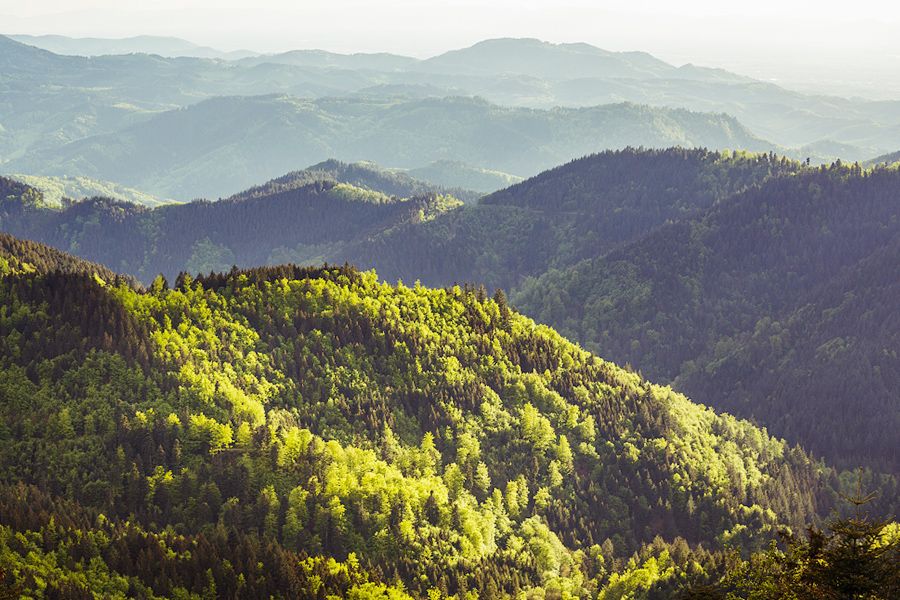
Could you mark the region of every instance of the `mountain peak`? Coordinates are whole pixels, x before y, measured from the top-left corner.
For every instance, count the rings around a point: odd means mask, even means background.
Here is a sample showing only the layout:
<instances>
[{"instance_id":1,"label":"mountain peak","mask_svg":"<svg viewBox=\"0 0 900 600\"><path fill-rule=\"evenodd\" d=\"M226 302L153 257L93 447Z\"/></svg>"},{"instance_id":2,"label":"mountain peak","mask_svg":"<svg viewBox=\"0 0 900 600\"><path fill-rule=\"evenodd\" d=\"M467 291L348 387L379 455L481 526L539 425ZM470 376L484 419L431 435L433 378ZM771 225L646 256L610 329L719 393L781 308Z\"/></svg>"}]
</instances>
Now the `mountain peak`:
<instances>
[{"instance_id":1,"label":"mountain peak","mask_svg":"<svg viewBox=\"0 0 900 600\"><path fill-rule=\"evenodd\" d=\"M659 77L675 69L674 67L645 53L635 52L612 52L584 43L553 43L533 38L498 38L481 41L467 48L450 51L425 61L420 65L426 69L444 71L454 70L465 73L504 73L546 78L553 80L575 79L588 77L645 79Z\"/></svg>"}]
</instances>

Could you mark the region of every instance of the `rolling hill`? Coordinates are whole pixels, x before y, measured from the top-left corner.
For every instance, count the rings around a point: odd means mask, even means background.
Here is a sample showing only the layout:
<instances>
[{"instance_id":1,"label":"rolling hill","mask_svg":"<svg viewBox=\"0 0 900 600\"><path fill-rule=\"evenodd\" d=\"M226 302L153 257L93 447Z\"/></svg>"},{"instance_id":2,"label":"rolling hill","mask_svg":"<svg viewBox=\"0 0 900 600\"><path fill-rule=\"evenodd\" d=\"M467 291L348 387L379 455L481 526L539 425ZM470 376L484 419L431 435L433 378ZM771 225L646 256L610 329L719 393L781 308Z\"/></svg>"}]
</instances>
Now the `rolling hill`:
<instances>
[{"instance_id":1,"label":"rolling hill","mask_svg":"<svg viewBox=\"0 0 900 600\"><path fill-rule=\"evenodd\" d=\"M531 174L573 158L602 150L627 146L666 147L674 145L763 150L771 149L729 116L622 104L579 109L538 110L500 107L478 99L462 98L391 100L354 98L309 100L288 96L263 96L217 98L159 115L114 133L86 138L13 161L8 169L47 175L77 173L93 178L113 180L161 196L183 198L223 196L304 165L335 156L348 161L371 160L390 167L415 168L436 160L452 159L510 173Z\"/></svg>"},{"instance_id":2,"label":"rolling hill","mask_svg":"<svg viewBox=\"0 0 900 600\"><path fill-rule=\"evenodd\" d=\"M461 204L457 199L432 192L415 198L401 198L339 182L334 178L315 171L270 183L219 202L199 201L150 208L107 198L86 199L59 210L44 207L39 200L40 194L29 187L0 178L0 227L21 236L45 241L57 247L114 267L148 281L160 272L174 278L181 269L192 273L227 270L233 265L266 264L284 259L299 262L319 262L345 243L379 234L407 222L428 220ZM397 178L402 183L412 180Z\"/></svg>"},{"instance_id":3,"label":"rolling hill","mask_svg":"<svg viewBox=\"0 0 900 600\"><path fill-rule=\"evenodd\" d=\"M414 177L440 185L465 188L475 190L482 193L489 193L509 186L523 180L519 176L498 171L477 167L456 161L441 160L422 167L411 169L406 172Z\"/></svg>"},{"instance_id":4,"label":"rolling hill","mask_svg":"<svg viewBox=\"0 0 900 600\"><path fill-rule=\"evenodd\" d=\"M77 201L84 198L97 197L103 197L115 199L151 207L174 202L173 200L164 200L132 188L125 187L112 182L96 180L80 176L72 177L54 177L14 174L10 177L22 182L40 191L46 204L55 207L60 207L67 201Z\"/></svg>"},{"instance_id":5,"label":"rolling hill","mask_svg":"<svg viewBox=\"0 0 900 600\"><path fill-rule=\"evenodd\" d=\"M724 154L701 150L674 149L658 151L628 149L579 159L454 211L452 202L426 219L416 217L415 203L397 203L399 199L461 193L425 184L402 174L367 165L329 161L283 176L230 197L226 202L198 202L147 210L99 199L57 211L10 204L0 223L4 230L45 242L136 275L147 281L161 271L171 277L198 264L190 261L194 244L211 239L238 266L290 261L303 263L313 258L378 267L384 276L441 285L458 281L478 281L494 287L516 288L523 278L599 255L637 238L670 220L691 216L735 192L777 175L795 172L801 165L765 154ZM342 202L327 191L337 183L361 197L383 198L380 202ZM463 199L472 200L472 194L461 191ZM18 187L7 195L25 194ZM271 226L284 234L271 235Z\"/></svg>"},{"instance_id":6,"label":"rolling hill","mask_svg":"<svg viewBox=\"0 0 900 600\"><path fill-rule=\"evenodd\" d=\"M289 176L223 203L199 203L148 210L101 201L80 203L61 212L12 205L0 219L3 230L46 242L149 281L157 273L197 272L263 263L328 261L376 268L384 278L440 286L471 282L507 289L516 307L604 357L633 367L714 407L751 418L845 469L861 465L895 475L896 423L884 414L896 414L896 327L885 299L893 293L891 244L898 238L897 195L900 173L894 169L864 170L856 166L811 167L771 155L675 149L660 151L619 150L579 159L462 207L440 196L363 202L337 198L334 179L323 172ZM343 184L349 196L382 198L378 190L418 192L416 188L378 188L396 182L393 175L382 181L364 169L354 182L367 190Z\"/></svg>"},{"instance_id":7,"label":"rolling hill","mask_svg":"<svg viewBox=\"0 0 900 600\"><path fill-rule=\"evenodd\" d=\"M431 194L446 194L468 203L480 198L479 192L452 186L447 187L425 179L417 179L407 172L384 168L372 162L345 163L334 159L329 159L300 171L295 171L269 181L261 186L252 187L231 197L233 199L268 195L274 192L317 181L330 180L400 198L406 198Z\"/></svg>"},{"instance_id":8,"label":"rolling hill","mask_svg":"<svg viewBox=\"0 0 900 600\"><path fill-rule=\"evenodd\" d=\"M197 595L251 597L421 597L475 592L490 598L524 593L577 596L646 592L670 596L692 578L710 578L727 542L757 548L782 524L798 526L831 506L825 473L801 451L772 438L751 424L721 415L587 353L510 309L500 294L492 301L473 288L433 289L380 284L375 273L344 268L271 267L167 282L160 278L145 290L93 271L90 264L64 273L53 259L30 265L31 256L51 256L66 264L74 261L37 245L0 236L2 258L23 267L0 270L0 297L10 310L0 320L0 437L0 557L4 570L0 588L6 594L39 594L164 597Z\"/></svg>"},{"instance_id":9,"label":"rolling hill","mask_svg":"<svg viewBox=\"0 0 900 600\"><path fill-rule=\"evenodd\" d=\"M798 172L801 164L768 154L722 153L705 150L675 148L664 150L635 150L609 151L575 160L483 198L480 202L418 226L400 228L350 247L343 256L353 263L374 268L390 279L415 277L433 286L465 281L483 282L490 287L517 289L525 278L572 265L580 260L601 255L645 235L667 222L696 215L732 194L774 177Z\"/></svg>"}]
</instances>

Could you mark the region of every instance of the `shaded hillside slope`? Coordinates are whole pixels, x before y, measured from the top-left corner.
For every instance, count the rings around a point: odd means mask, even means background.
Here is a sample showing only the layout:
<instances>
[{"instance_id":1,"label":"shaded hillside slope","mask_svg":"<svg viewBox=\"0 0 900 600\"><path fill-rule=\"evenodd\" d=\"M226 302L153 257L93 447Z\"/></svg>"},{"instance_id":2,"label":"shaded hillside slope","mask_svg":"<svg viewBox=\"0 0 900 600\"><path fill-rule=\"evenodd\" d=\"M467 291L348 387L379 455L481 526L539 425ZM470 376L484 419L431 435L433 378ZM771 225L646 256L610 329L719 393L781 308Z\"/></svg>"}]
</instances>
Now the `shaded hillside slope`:
<instances>
[{"instance_id":1,"label":"shaded hillside slope","mask_svg":"<svg viewBox=\"0 0 900 600\"><path fill-rule=\"evenodd\" d=\"M216 202L200 201L151 209L123 202L100 198L81 201L62 210L51 210L10 202L0 205L0 227L14 234L38 240L132 274L147 282L160 272L173 278L182 269L193 273L230 269L232 265L263 264L287 252L305 262L315 262L335 244L374 235L406 222L426 220L461 203L450 197L433 195L412 199L398 198L330 180L315 181L264 196L249 195Z\"/></svg>"},{"instance_id":2,"label":"shaded hillside slope","mask_svg":"<svg viewBox=\"0 0 900 600\"><path fill-rule=\"evenodd\" d=\"M768 154L722 153L699 149L672 149L662 150L627 149L588 156L547 171L483 198L476 206L468 206L421 225L398 229L347 250L348 259L356 264L377 267L387 278L416 278L431 284L474 281L508 289L517 287L525 276L539 275L552 268L563 268L586 258L596 257L640 237L669 221L692 217L731 195L773 177L799 172L801 164Z\"/></svg>"},{"instance_id":3,"label":"shaded hillside slope","mask_svg":"<svg viewBox=\"0 0 900 600\"><path fill-rule=\"evenodd\" d=\"M876 286L871 295L862 292L872 282L854 277L883 281L896 273L889 254L878 260L879 252L889 252L900 236L900 171L884 169L868 172L855 167L834 166L778 178L721 203L699 218L672 224L603 257L585 261L568 269L549 273L528 284L515 295L516 305L535 318L553 324L607 358L635 365L648 376L670 381L680 374L691 374L692 390L705 392L701 399L746 416L758 417L775 431L817 449L832 460L845 465L878 464L896 473L896 429L892 417L882 418L885 406L896 416L898 396L891 384L900 372L893 319L888 318L864 345L872 347L863 355L838 352L843 342L831 338L832 350L810 351L826 341L822 328L845 332L864 327L886 291ZM761 335L773 324L793 321L797 338L781 349L804 375L798 379L784 372L784 387L777 390L750 365L720 372L713 378L719 390L755 390L729 399L714 393L698 380L730 363L728 357L746 355L734 346L755 332ZM792 408L796 394L827 389L827 393L805 398L803 412ZM846 314L825 294L849 294ZM848 385L826 386L841 372ZM757 367L773 368L777 352ZM863 389L852 391L851 381L866 382ZM849 438L840 432L854 431Z\"/></svg>"},{"instance_id":4,"label":"shaded hillside slope","mask_svg":"<svg viewBox=\"0 0 900 600\"><path fill-rule=\"evenodd\" d=\"M674 385L692 396L736 415L751 415L774 432L789 439L802 440L812 450L846 466L862 464L878 466L886 470L897 469L896 456L900 418L897 399L900 388L900 317L895 304L900 295L900 236L829 281L805 294L794 304L798 307L782 318L760 319L752 329L718 341L714 349L701 355L682 370Z\"/></svg>"},{"instance_id":5,"label":"shaded hillside slope","mask_svg":"<svg viewBox=\"0 0 900 600\"><path fill-rule=\"evenodd\" d=\"M454 211L454 202L432 195L443 190L373 166L331 161L289 174L230 197L226 202L198 202L148 211L99 199L60 211L10 209L0 222L4 230L44 242L134 274L147 281L161 271L172 278L181 270L193 272L277 262L307 263L323 260L377 267L385 277L440 285L456 282L480 282L492 287L512 288L526 276L573 264L582 258L598 256L673 219L687 217L752 184L800 169L800 164L773 156L677 149L659 151L630 149L590 155ZM410 194L432 194L411 202L400 202Z\"/></svg>"}]
</instances>

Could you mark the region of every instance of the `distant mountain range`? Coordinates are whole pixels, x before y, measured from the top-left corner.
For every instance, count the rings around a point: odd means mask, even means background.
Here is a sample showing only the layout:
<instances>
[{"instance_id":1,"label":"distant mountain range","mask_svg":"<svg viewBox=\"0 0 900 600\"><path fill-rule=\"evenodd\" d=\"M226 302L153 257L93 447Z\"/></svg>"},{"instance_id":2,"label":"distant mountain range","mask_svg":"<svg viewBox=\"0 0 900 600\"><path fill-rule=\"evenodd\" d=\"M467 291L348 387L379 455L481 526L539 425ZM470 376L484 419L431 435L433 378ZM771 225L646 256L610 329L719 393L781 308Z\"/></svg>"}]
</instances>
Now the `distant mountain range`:
<instances>
[{"instance_id":1,"label":"distant mountain range","mask_svg":"<svg viewBox=\"0 0 900 600\"><path fill-rule=\"evenodd\" d=\"M205 46L201 46L177 37L146 35L122 38L107 38L87 37L79 38L57 35L8 35L13 40L50 51L56 54L87 57L138 53L145 54L152 54L170 58L183 57L212 58L234 60L257 55L252 51L242 50L227 52Z\"/></svg>"},{"instance_id":2,"label":"distant mountain range","mask_svg":"<svg viewBox=\"0 0 900 600\"><path fill-rule=\"evenodd\" d=\"M670 109L657 109L625 104L579 109L540 110L502 107L477 99L455 98L412 100L352 99L305 99L280 95L209 99L183 109L168 111L115 132L82 138L59 147L31 153L12 162L7 168L16 172L58 175L75 172L97 179L114 180L156 195L180 199L224 196L257 182L334 155L350 161L369 160L394 167L417 168L433 161L455 160L517 175L538 172L561 162L599 150L634 145L651 147L682 146L736 147L762 151L772 147L754 136L731 117ZM460 187L465 181L442 180Z\"/></svg>"},{"instance_id":3,"label":"distant mountain range","mask_svg":"<svg viewBox=\"0 0 900 600\"><path fill-rule=\"evenodd\" d=\"M585 43L572 43L556 44L530 38L503 38L482 41L470 47L451 51L420 62L415 67L421 71L473 76L520 75L542 80L559 81L597 78L610 79L633 79L637 80L682 78L700 80L753 81L748 78L717 69L707 69L689 65L677 68L644 52L610 52Z\"/></svg>"},{"instance_id":4,"label":"distant mountain range","mask_svg":"<svg viewBox=\"0 0 900 600\"><path fill-rule=\"evenodd\" d=\"M221 60L192 57L167 58L158 54L62 56L0 36L0 168L7 172L108 179L159 195L185 198L226 194L279 173L335 156L348 161L374 160L389 167L420 168L433 161L463 162L476 169L528 176L557 163L611 147L634 146L701 145L716 148L773 149L797 158L863 160L895 150L900 134L900 102L873 102L801 94L723 71L692 66L675 67L644 53L612 53L584 44L552 44L530 39L491 40L425 60L386 54L345 55L313 50ZM246 136L251 146L284 146L287 135L295 138L290 151L278 154L294 160L260 168L229 145L229 129L235 138ZM576 115L612 114L598 105L640 104L625 121L587 116L573 133L552 122ZM404 136L420 137L414 124L440 104L456 106L447 113L427 115L438 123L426 153ZM506 114L528 115L543 133L525 139L505 127ZM701 114L711 124L704 134L672 117L672 108ZM228 167L230 181L211 187L204 171L222 160ZM162 142L141 134L177 122L180 130L161 151ZM490 131L484 153L469 147L473 128ZM472 108L480 105L477 96L496 106L471 116L453 97L465 97ZM386 127L372 129L363 121L374 118L397 129L397 139L384 135ZM163 41L127 42L137 50L165 49ZM362 138L354 147L367 150L343 154L346 138ZM523 143L533 145L534 159L524 160L513 155L524 152ZM228 119L228 125L209 126L210 112ZM131 141L155 148L150 161L145 150L128 148ZM590 132L597 142L572 140L583 131ZM390 114L377 115L374 106L390 106ZM103 135L114 135L117 150L110 147ZM138 161L150 166L138 178ZM165 162L177 155L178 168ZM738 120L722 122L721 112ZM178 53L178 44L170 43L168 51Z\"/></svg>"}]
</instances>

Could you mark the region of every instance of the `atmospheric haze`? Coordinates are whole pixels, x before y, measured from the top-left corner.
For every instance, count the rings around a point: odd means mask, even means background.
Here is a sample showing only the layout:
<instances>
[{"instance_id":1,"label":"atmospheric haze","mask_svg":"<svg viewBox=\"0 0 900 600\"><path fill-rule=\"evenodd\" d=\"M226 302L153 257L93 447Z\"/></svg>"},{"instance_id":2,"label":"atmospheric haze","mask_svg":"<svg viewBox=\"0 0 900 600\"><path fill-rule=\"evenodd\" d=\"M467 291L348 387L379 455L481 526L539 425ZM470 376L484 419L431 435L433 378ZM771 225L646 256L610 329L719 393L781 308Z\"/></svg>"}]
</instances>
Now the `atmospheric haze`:
<instances>
[{"instance_id":1,"label":"atmospheric haze","mask_svg":"<svg viewBox=\"0 0 900 600\"><path fill-rule=\"evenodd\" d=\"M310 47L340 52L389 52L424 57L495 37L534 37L553 42L586 42L610 50L643 50L678 65L688 63L723 68L800 89L886 99L900 96L900 5L882 0L861 0L849 5L835 0L761 1L750 3L723 3L710 0L689 0L675 3L656 0L637 0L627 3L580 0L493 0L385 0L377 3L366 0L262 0L251 3L239 0L78 0L1 0L0 5L0 32L11 34L55 34L80 37L123 37L148 34L174 36L225 50L247 49L270 53Z\"/></svg>"}]
</instances>

